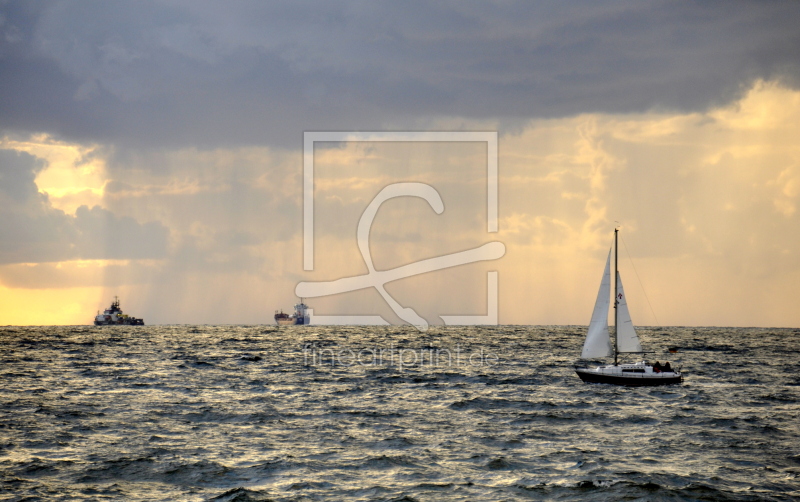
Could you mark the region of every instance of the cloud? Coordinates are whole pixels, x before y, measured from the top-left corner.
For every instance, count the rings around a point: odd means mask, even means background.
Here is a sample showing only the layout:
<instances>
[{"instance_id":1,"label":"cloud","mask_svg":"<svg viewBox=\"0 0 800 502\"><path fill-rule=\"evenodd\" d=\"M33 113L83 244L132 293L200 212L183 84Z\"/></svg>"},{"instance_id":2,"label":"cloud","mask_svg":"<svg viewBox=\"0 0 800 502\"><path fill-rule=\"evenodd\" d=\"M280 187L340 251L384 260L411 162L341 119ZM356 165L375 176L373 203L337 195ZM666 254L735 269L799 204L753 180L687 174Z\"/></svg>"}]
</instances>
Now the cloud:
<instances>
[{"instance_id":1,"label":"cloud","mask_svg":"<svg viewBox=\"0 0 800 502\"><path fill-rule=\"evenodd\" d=\"M134 285L140 286L149 282L159 273L162 265L161 260L73 260L59 263L27 263L0 265L0 276L2 284L8 288L41 290L52 289L65 289L95 287L119 288Z\"/></svg>"},{"instance_id":2,"label":"cloud","mask_svg":"<svg viewBox=\"0 0 800 502\"><path fill-rule=\"evenodd\" d=\"M775 83L759 82L738 101L703 113L584 114L576 117L531 120L516 134L500 138L500 233L486 234L485 146L473 144L350 143L318 146L315 167L315 271L306 274L302 268L302 155L264 147L164 150L110 158L103 209L82 207L69 222L70 242L85 257L152 256L159 258L146 264L99 264L82 275L77 268L16 266L3 270L8 285L36 287L103 284L105 298L123 291L140 313L157 322L269 322L270 309L290 307L299 280L324 280L365 273L354 232L364 208L384 185L398 181L418 181L433 184L444 199L445 212L437 216L424 201L411 198L388 201L377 214L369 240L376 268L385 269L499 240L508 246L504 259L392 283L392 293L436 323L438 314L479 313L485 310L485 271L500 270L501 323L585 323L616 221L623 227L623 237L661 322L672 324L796 325L797 319L789 300L797 295L798 257L797 207L800 202L800 152L795 139L800 136L800 93ZM381 299L369 292L312 300L316 313L389 313ZM13 154L22 171L14 185L25 189L30 200L44 200L31 184L42 164L35 157ZM632 306L636 322L655 324L643 300ZM780 112L768 121L754 119L757 110L779 104ZM631 267L625 267L630 296L640 294ZM170 247L147 247L168 234ZM769 291L749 300L743 291ZM182 298L177 307L164 299Z\"/></svg>"},{"instance_id":3,"label":"cloud","mask_svg":"<svg viewBox=\"0 0 800 502\"><path fill-rule=\"evenodd\" d=\"M794 209L797 204L800 155L795 139L800 133L800 102L796 101L800 93L772 83L759 82L739 101L704 113L670 114L655 113L620 115L590 114L573 118L533 121L521 134L505 138L502 150L513 153L501 165L506 180L517 180L504 186L504 203L516 211L508 215L515 230L510 238L540 240L534 218L544 217L566 223L587 250L608 246L607 230L617 221L641 241L638 252L647 257L664 257L682 254L719 260L736 273L775 275L797 267L794 248L798 239ZM754 110L767 109L774 103L781 103L777 117L767 113L769 121L753 121ZM551 250L564 251L550 244Z\"/></svg>"},{"instance_id":4,"label":"cloud","mask_svg":"<svg viewBox=\"0 0 800 502\"><path fill-rule=\"evenodd\" d=\"M800 201L800 149L795 138L800 137L800 92L769 82L759 82L738 101L703 113L670 114L658 113L616 115L592 114L570 118L532 121L521 133L501 141L501 208L500 239L507 243L509 253L501 265L501 297L513 304L501 310L505 322L586 323L595 287L579 287L598 279L615 224L622 226L624 273L630 295L638 295L633 320L649 324L740 325L793 326L800 322L792 303L800 283L800 239L796 209ZM638 274L658 316L654 319L638 286ZM564 305L586 305L584 319ZM627 262L629 252L636 270ZM602 174L602 183L598 183L597 168ZM524 304L513 299L526 296Z\"/></svg>"},{"instance_id":5,"label":"cloud","mask_svg":"<svg viewBox=\"0 0 800 502\"><path fill-rule=\"evenodd\" d=\"M277 4L256 2L225 4L190 2L51 2L3 5L5 42L0 50L0 66L5 98L0 106L0 122L9 129L48 132L80 141L133 146L161 146L261 144L297 146L303 130L356 130L410 127L435 117L464 117L471 120L500 119L511 125L532 117L562 117L588 112L620 113L653 110L703 110L734 100L757 79L780 80L791 87L800 82L798 11L791 3L765 2L756 3L588 2L578 4L510 2L481 4L406 2L399 4L374 4L369 2Z\"/></svg>"},{"instance_id":6,"label":"cloud","mask_svg":"<svg viewBox=\"0 0 800 502\"><path fill-rule=\"evenodd\" d=\"M45 166L45 162L27 153L10 150L0 150L0 190L3 198L20 205L24 206L30 203L36 204L42 200L35 183L35 177Z\"/></svg>"},{"instance_id":7,"label":"cloud","mask_svg":"<svg viewBox=\"0 0 800 502\"><path fill-rule=\"evenodd\" d=\"M0 134L6 135L0 157L0 278L13 287L110 288L102 296L130 295L137 314L159 322L266 322L273 307L289 307L296 281L362 273L364 267L353 238L360 214L379 188L395 180L431 182L445 201L446 213L435 216L422 201L393 200L378 213L370 240L377 267L385 268L478 245L486 240L484 194L484 151L417 149L402 152L403 145L317 147L317 268L312 275L302 272L302 132L317 130L496 130L500 132L500 234L509 251L496 265L501 271L502 322L585 322L574 306L592 302L596 262L602 261L615 220L622 223L641 272L660 284L657 294L676 323L797 323L786 298L796 298L800 156L797 149L800 13L792 3L557 2L443 3L304 2L298 3L160 1L140 2L70 2L53 0L0 4ZM454 270L392 285L393 291L432 314L482 307L485 275ZM368 294L315 302L320 309L381 309L383 301ZM769 291L754 314L740 307L754 290Z\"/></svg>"},{"instance_id":8,"label":"cloud","mask_svg":"<svg viewBox=\"0 0 800 502\"><path fill-rule=\"evenodd\" d=\"M78 256L82 259L138 259L159 258L164 256L168 241L169 231L159 222L150 222L142 224L129 217L119 217L110 211L97 206L90 208L82 206L77 209L74 224L78 232L79 238L75 244L77 249Z\"/></svg>"},{"instance_id":9,"label":"cloud","mask_svg":"<svg viewBox=\"0 0 800 502\"><path fill-rule=\"evenodd\" d=\"M44 162L29 154L10 150L0 150L0 204L4 216L0 221L0 263L56 261L75 254L71 246L77 237L77 233L68 216L62 212L51 207L46 195L39 193L34 180L37 173L43 169Z\"/></svg>"},{"instance_id":10,"label":"cloud","mask_svg":"<svg viewBox=\"0 0 800 502\"><path fill-rule=\"evenodd\" d=\"M44 161L25 152L5 149L0 149L0 211L4 215L0 222L0 263L29 263L52 262L79 259L105 259L156 258L164 256L167 247L169 232L162 224L155 222L141 224L129 217L118 216L105 208L80 206L74 217L52 207L47 195L39 192L35 181L36 175L45 168Z\"/></svg>"}]
</instances>

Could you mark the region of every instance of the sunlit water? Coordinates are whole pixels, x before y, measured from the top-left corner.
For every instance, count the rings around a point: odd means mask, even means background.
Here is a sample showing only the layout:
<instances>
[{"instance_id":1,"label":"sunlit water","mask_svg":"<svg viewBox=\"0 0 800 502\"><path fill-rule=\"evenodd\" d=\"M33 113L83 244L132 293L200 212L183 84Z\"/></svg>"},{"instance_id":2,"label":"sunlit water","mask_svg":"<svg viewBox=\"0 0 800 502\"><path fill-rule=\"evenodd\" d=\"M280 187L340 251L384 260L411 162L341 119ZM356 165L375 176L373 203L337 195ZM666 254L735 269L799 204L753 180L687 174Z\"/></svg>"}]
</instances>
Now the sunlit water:
<instances>
[{"instance_id":1,"label":"sunlit water","mask_svg":"<svg viewBox=\"0 0 800 502\"><path fill-rule=\"evenodd\" d=\"M572 368L582 345L585 327L545 327L434 328L422 334L412 328L225 326L85 327L0 327L0 471L2 500L405 500L409 501L546 499L565 500L789 500L800 498L800 424L800 329L670 328L641 331L644 345L657 353L647 357L682 366L687 378L681 387L629 388L581 383ZM668 346L680 346L678 354L665 354Z\"/></svg>"}]
</instances>

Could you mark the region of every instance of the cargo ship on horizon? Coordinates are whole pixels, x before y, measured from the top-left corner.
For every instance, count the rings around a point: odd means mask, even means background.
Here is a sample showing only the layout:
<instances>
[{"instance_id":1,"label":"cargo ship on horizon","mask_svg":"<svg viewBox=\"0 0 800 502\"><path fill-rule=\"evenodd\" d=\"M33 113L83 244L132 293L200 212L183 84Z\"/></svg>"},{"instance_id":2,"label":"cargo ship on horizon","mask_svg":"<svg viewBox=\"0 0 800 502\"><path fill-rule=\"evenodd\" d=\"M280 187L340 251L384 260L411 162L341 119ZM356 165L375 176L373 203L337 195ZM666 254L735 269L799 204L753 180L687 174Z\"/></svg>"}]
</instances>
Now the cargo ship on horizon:
<instances>
[{"instance_id":1,"label":"cargo ship on horizon","mask_svg":"<svg viewBox=\"0 0 800 502\"><path fill-rule=\"evenodd\" d=\"M302 297L300 302L294 306L295 312L290 315L280 310L275 311L274 319L278 325L306 325L310 323L310 318L307 312L308 306L304 303Z\"/></svg>"}]
</instances>

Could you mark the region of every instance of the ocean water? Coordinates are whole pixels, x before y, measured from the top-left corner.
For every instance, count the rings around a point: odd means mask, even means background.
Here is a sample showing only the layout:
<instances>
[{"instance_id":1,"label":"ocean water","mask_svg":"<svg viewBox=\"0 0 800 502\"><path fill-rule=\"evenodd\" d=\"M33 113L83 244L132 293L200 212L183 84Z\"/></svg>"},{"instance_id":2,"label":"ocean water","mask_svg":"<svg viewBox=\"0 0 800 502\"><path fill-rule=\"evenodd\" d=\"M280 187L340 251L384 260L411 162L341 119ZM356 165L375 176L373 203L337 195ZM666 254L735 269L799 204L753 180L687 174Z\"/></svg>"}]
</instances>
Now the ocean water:
<instances>
[{"instance_id":1,"label":"ocean water","mask_svg":"<svg viewBox=\"0 0 800 502\"><path fill-rule=\"evenodd\" d=\"M664 328L639 330L644 346L656 352L647 357L683 367L686 382L676 387L629 388L581 383L572 368L583 342L585 327L511 326L430 329L426 334L407 327L280 327L266 326L1 327L0 337L0 500L249 501L357 500L361 501L572 500L797 500L800 496L800 329ZM666 354L668 346L679 346L679 353Z\"/></svg>"}]
</instances>

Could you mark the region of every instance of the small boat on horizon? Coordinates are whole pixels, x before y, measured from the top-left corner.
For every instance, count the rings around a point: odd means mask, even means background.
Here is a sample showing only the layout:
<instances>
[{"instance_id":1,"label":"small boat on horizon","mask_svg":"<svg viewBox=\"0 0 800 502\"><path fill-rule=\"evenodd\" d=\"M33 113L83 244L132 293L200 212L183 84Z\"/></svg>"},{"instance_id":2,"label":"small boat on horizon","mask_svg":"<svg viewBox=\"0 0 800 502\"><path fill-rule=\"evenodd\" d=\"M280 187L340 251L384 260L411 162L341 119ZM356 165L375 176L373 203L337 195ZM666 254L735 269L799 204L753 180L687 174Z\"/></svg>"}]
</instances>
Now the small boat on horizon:
<instances>
[{"instance_id":1,"label":"small boat on horizon","mask_svg":"<svg viewBox=\"0 0 800 502\"><path fill-rule=\"evenodd\" d=\"M610 306L610 272L611 250L609 252L585 342L582 350L581 359L592 359L608 357L614 355L614 364L592 368L585 365L576 365L574 369L583 382L592 383L603 383L630 386L656 386L682 383L682 373L672 368L668 361L663 367L658 362L650 366L645 360L630 364L619 364L618 355L622 353L643 353L642 348L630 316L620 274L618 270L618 229L614 229L614 261L615 277L614 300L614 342L612 346L608 325L608 310Z\"/></svg>"},{"instance_id":2,"label":"small boat on horizon","mask_svg":"<svg viewBox=\"0 0 800 502\"><path fill-rule=\"evenodd\" d=\"M98 326L105 325L144 325L143 319L124 314L120 307L119 299L115 295L114 300L109 308L105 310L103 314L98 313L94 320L94 325Z\"/></svg>"},{"instance_id":3,"label":"small boat on horizon","mask_svg":"<svg viewBox=\"0 0 800 502\"><path fill-rule=\"evenodd\" d=\"M290 315L280 310L275 311L274 319L278 325L306 325L310 323L310 318L307 312L308 306L304 303L302 297L300 303L299 303L294 306L294 313Z\"/></svg>"}]
</instances>

